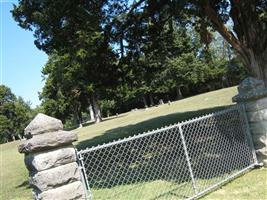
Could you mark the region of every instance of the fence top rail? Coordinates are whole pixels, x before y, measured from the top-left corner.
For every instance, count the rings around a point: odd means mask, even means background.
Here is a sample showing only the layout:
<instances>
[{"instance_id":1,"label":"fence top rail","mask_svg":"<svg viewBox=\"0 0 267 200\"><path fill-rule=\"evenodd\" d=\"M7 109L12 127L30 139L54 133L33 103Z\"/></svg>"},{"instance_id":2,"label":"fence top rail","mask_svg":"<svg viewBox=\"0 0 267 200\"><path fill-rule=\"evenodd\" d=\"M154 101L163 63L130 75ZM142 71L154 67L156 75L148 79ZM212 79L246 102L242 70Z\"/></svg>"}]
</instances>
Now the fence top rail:
<instances>
[{"instance_id":1,"label":"fence top rail","mask_svg":"<svg viewBox=\"0 0 267 200\"><path fill-rule=\"evenodd\" d=\"M212 117L218 116L224 114L231 112L235 110L239 110L240 108L240 106L236 104L234 105L229 105L232 107L223 110L214 112L209 114L204 115L183 121L167 126L155 129L156 130L149 130L145 132L133 135L133 136L126 137L122 139L118 139L110 142L91 147L81 150L77 151L79 155L80 154L87 153L93 151L119 144L134 140L140 138L146 137L160 132L166 131L170 129L177 128L177 127L192 123L205 119Z\"/></svg>"}]
</instances>

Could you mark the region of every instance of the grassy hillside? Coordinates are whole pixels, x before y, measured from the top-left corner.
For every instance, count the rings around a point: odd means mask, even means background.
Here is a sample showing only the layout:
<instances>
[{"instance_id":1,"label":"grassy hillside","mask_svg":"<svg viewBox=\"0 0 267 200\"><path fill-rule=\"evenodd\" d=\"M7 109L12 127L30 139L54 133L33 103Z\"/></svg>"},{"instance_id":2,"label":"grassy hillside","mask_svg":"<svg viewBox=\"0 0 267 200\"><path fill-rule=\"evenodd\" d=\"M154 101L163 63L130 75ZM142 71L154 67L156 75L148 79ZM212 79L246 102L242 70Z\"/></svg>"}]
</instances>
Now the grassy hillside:
<instances>
[{"instance_id":1,"label":"grassy hillside","mask_svg":"<svg viewBox=\"0 0 267 200\"><path fill-rule=\"evenodd\" d=\"M150 130L178 122L187 119L217 110L222 109L231 104L232 104L232 98L237 92L236 87L232 87L203 94L188 98L178 101L172 102L170 105L166 104L156 107L148 108L147 110L143 109L122 114L117 117L113 117L104 120L104 122L90 126L85 127L77 130L79 134L79 141L77 144L77 148L82 148L113 140L114 139L143 132L144 131Z\"/></svg>"},{"instance_id":2,"label":"grassy hillside","mask_svg":"<svg viewBox=\"0 0 267 200\"><path fill-rule=\"evenodd\" d=\"M228 105L232 104L231 99L236 93L236 87L232 87L196 96L164 105L147 109L148 110L139 110L121 114L117 117L111 117L98 124L90 125L77 130L79 137L79 141L74 144L80 149L96 145L100 143L107 142L120 137L124 137L151 129L157 128L174 123L215 110L221 109ZM17 141L6 144L0 145L0 200L15 199L31 199L31 190L28 185L27 180L28 174L23 162L23 156L17 152L17 146L21 142ZM257 170L245 175L229 184L221 189L205 197L205 199L233 199L230 197L237 197L234 199L251 199L252 195L258 199L266 196L265 190L258 190L259 186L267 183L263 181L266 174L267 170L263 169L264 170Z\"/></svg>"}]
</instances>

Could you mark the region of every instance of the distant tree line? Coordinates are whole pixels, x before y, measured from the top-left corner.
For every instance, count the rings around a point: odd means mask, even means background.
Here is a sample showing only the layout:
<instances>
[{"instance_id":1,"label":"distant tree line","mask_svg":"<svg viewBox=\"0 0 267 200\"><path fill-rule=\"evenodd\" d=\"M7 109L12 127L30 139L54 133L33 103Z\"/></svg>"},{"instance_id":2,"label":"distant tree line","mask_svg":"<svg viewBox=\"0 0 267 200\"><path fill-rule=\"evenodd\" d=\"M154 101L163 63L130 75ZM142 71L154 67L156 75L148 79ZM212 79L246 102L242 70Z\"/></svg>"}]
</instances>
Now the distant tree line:
<instances>
[{"instance_id":1,"label":"distant tree line","mask_svg":"<svg viewBox=\"0 0 267 200\"><path fill-rule=\"evenodd\" d=\"M35 114L35 113L31 108L29 104L30 103L25 102L21 97L17 97L11 92L10 88L7 87L3 85L0 85L0 143L3 143L16 140L17 139L22 139L22 138L24 134L24 129L28 124L32 118Z\"/></svg>"},{"instance_id":2,"label":"distant tree line","mask_svg":"<svg viewBox=\"0 0 267 200\"><path fill-rule=\"evenodd\" d=\"M48 54L49 59L42 71L45 81L45 85L40 95L42 102L41 107L46 114L59 118L67 125L80 124L88 116L96 122L100 122L104 117L136 108L142 108L158 104L159 100L170 101L221 88L238 84L250 70L244 68L242 55L235 49L234 43L223 34L223 30L219 30L220 35L216 33L220 27L211 26L207 17L195 14L198 5L197 1L190 4L185 1L135 1L131 4L127 1L120 0L58 1L45 0L39 1L32 1L20 0L12 11L14 18L19 24L23 28L34 32L36 46ZM212 1L216 12L228 12L230 6L222 3L223 1ZM226 20L218 22L223 24ZM223 13L217 16L223 17Z\"/></svg>"}]
</instances>

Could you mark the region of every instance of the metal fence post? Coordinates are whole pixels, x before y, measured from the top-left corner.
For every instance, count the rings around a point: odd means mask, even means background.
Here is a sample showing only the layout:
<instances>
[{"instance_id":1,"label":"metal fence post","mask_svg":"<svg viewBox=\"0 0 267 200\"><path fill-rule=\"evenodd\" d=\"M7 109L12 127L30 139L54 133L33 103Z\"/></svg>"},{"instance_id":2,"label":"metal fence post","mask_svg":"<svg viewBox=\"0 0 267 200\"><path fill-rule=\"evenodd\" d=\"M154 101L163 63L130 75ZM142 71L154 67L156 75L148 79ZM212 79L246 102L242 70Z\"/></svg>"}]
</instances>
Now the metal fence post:
<instances>
[{"instance_id":1,"label":"metal fence post","mask_svg":"<svg viewBox=\"0 0 267 200\"><path fill-rule=\"evenodd\" d=\"M255 164L257 165L259 164L257 158L255 150L254 143L253 143L250 129L248 119L246 112L245 106L243 102L238 108L238 110L241 116L242 119L243 117L244 125L245 126L241 126L244 128L244 131L248 140L249 145L251 149L253 158Z\"/></svg>"},{"instance_id":2,"label":"metal fence post","mask_svg":"<svg viewBox=\"0 0 267 200\"><path fill-rule=\"evenodd\" d=\"M86 191L85 194L86 200L92 200L92 193L90 192L88 194L88 190L90 191L90 189L88 181L86 177L86 173L85 171L83 159L82 155L78 153L77 149L75 149L77 158L78 158L78 164L80 171L82 179L82 182L84 186Z\"/></svg>"},{"instance_id":3,"label":"metal fence post","mask_svg":"<svg viewBox=\"0 0 267 200\"><path fill-rule=\"evenodd\" d=\"M178 126L180 135L182 142L183 147L186 158L187 163L190 174L190 176L192 180L192 184L195 194L197 194L198 193L195 180L193 172L191 165L190 159L187 149L186 143L184 137L182 128L180 124Z\"/></svg>"}]
</instances>

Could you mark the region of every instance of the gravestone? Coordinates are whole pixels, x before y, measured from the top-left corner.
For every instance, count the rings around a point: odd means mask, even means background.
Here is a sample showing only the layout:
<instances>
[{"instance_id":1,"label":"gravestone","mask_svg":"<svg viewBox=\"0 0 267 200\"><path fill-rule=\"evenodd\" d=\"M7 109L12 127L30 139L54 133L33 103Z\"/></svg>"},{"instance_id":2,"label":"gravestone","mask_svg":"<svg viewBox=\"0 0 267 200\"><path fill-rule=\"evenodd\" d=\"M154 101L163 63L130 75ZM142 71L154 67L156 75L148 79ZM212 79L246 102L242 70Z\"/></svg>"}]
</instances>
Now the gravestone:
<instances>
[{"instance_id":1,"label":"gravestone","mask_svg":"<svg viewBox=\"0 0 267 200\"><path fill-rule=\"evenodd\" d=\"M246 112L247 117L249 122L250 132L251 132L254 145L258 161L267 167L267 89L264 85L263 81L250 77L242 82L238 87L238 95L233 97L233 101L240 104L244 104Z\"/></svg>"},{"instance_id":2,"label":"gravestone","mask_svg":"<svg viewBox=\"0 0 267 200\"><path fill-rule=\"evenodd\" d=\"M18 151L25 154L24 162L29 172L29 183L33 190L33 198L37 200L65 200L84 199L86 190L81 180L82 176L78 167L75 149L72 143L78 139L76 133L67 131L63 131L63 125L61 121L43 114L38 114L25 129L25 137L28 139L18 146Z\"/></svg>"}]
</instances>

